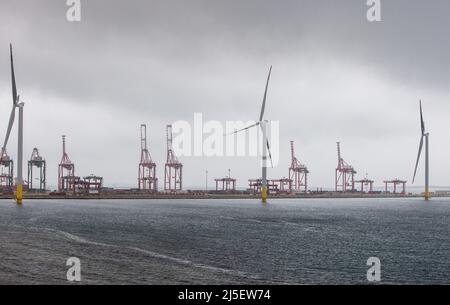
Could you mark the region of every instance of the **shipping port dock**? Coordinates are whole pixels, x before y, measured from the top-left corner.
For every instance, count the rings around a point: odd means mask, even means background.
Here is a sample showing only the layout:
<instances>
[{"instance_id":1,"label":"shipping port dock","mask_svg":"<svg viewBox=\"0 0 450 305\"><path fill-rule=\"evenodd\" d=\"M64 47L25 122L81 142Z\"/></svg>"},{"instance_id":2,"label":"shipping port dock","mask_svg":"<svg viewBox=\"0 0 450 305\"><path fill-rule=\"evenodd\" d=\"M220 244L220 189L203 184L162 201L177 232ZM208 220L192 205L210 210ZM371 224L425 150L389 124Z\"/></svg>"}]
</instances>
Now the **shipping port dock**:
<instances>
[{"instance_id":1,"label":"shipping port dock","mask_svg":"<svg viewBox=\"0 0 450 305\"><path fill-rule=\"evenodd\" d=\"M24 199L108 199L260 199L260 193L252 193L247 191L221 192L195 190L179 192L141 192L133 190L116 190L99 193L81 193L45 192L24 193ZM351 192L346 193L330 191L324 191L322 192L296 193L283 193L269 194L268 199L272 199L325 198L406 198L423 197L423 194L415 193L393 193L375 192L371 193ZM429 194L433 197L450 197L450 191L439 191ZM16 198L14 193L0 193L0 199L12 199Z\"/></svg>"}]
</instances>

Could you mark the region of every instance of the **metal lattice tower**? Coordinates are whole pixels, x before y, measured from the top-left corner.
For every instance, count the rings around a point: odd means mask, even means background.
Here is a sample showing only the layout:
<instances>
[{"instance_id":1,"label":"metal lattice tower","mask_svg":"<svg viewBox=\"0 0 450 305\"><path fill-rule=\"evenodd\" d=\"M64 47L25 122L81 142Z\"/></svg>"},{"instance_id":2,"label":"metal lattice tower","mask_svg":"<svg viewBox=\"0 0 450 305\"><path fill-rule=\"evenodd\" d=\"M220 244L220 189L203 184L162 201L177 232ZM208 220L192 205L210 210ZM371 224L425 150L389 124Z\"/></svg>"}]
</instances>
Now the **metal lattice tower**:
<instances>
[{"instance_id":1,"label":"metal lattice tower","mask_svg":"<svg viewBox=\"0 0 450 305\"><path fill-rule=\"evenodd\" d=\"M307 183L308 183L307 177L309 172L306 166L300 163L298 159L295 157L294 150L294 143L295 142L291 141L291 164L289 168L289 190L296 192L307 192L308 187Z\"/></svg>"},{"instance_id":2,"label":"metal lattice tower","mask_svg":"<svg viewBox=\"0 0 450 305\"><path fill-rule=\"evenodd\" d=\"M46 191L46 162L39 153L38 149L34 148L31 155L30 159L28 162L28 177L27 181L28 185L28 191ZM33 183L33 178L38 180L38 186L35 187ZM35 178L34 176L36 170L39 175Z\"/></svg>"},{"instance_id":3,"label":"metal lattice tower","mask_svg":"<svg viewBox=\"0 0 450 305\"><path fill-rule=\"evenodd\" d=\"M166 133L167 141L167 158L165 166L165 172L164 189L167 191L180 191L182 188L182 169L183 165L179 162L175 155L173 151L172 144L172 125L167 125Z\"/></svg>"},{"instance_id":4,"label":"metal lattice tower","mask_svg":"<svg viewBox=\"0 0 450 305\"><path fill-rule=\"evenodd\" d=\"M351 165L347 164L341 156L340 146L340 142L337 142L337 146L338 162L337 168L335 170L335 191L339 191L344 192L349 191L353 191L355 183L354 176L357 173Z\"/></svg>"},{"instance_id":5,"label":"metal lattice tower","mask_svg":"<svg viewBox=\"0 0 450 305\"><path fill-rule=\"evenodd\" d=\"M76 181L77 180L74 174L75 165L70 159L66 151L66 137L64 134L62 137L63 153L60 164L58 166L58 191L71 192L75 193Z\"/></svg>"},{"instance_id":6,"label":"metal lattice tower","mask_svg":"<svg viewBox=\"0 0 450 305\"><path fill-rule=\"evenodd\" d=\"M138 186L139 190L146 191L157 191L157 187L156 168L156 164L153 162L147 146L147 130L145 124L141 124L141 132L140 136L141 144L141 159L139 165L138 182Z\"/></svg>"}]
</instances>

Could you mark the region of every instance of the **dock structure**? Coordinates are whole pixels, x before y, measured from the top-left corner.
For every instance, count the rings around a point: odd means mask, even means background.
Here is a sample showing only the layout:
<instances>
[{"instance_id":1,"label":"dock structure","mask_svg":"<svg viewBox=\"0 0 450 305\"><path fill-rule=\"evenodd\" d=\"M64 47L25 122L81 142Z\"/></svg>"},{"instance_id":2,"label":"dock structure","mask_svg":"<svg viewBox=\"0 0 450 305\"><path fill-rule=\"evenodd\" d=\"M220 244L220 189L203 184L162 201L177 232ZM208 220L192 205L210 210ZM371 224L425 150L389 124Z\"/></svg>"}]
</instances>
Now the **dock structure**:
<instances>
[{"instance_id":1,"label":"dock structure","mask_svg":"<svg viewBox=\"0 0 450 305\"><path fill-rule=\"evenodd\" d=\"M250 179L248 180L249 186L248 190L252 192L254 194L261 194L262 183L262 179L260 178L258 179ZM268 191L270 194L271 189L269 181L267 181Z\"/></svg>"},{"instance_id":2,"label":"dock structure","mask_svg":"<svg viewBox=\"0 0 450 305\"><path fill-rule=\"evenodd\" d=\"M286 178L282 178L280 179L271 179L267 180L268 193L270 194L289 193L290 191L289 185L293 182L290 179ZM261 192L262 183L262 179L249 179L249 186L248 190L253 193L256 194L260 194Z\"/></svg>"},{"instance_id":3,"label":"dock structure","mask_svg":"<svg viewBox=\"0 0 450 305\"><path fill-rule=\"evenodd\" d=\"M341 155L340 142L337 142L337 146L338 164L335 170L335 192L341 192L354 191L355 187L354 188L355 184L354 175L357 173L352 166L345 162Z\"/></svg>"},{"instance_id":4,"label":"dock structure","mask_svg":"<svg viewBox=\"0 0 450 305\"><path fill-rule=\"evenodd\" d=\"M148 147L147 136L147 124L140 124L140 131L141 155L139 166L138 181L138 188L131 189L130 193L135 195L144 196L143 191L147 191L150 196L162 195L166 196L179 195L183 196L182 187L182 170L183 166L174 153L172 145L172 125L166 125L167 149L167 159L165 164L164 183L164 192L158 195L156 171L156 165L152 160ZM101 194L103 189L103 177L94 175L81 177L75 175L75 165L70 159L66 149L66 136L62 134L62 156L58 168L58 192L50 192L51 196L69 196L73 195L80 196L94 194ZM308 191L308 168L297 159L294 152L294 142L290 140L291 152L291 163L289 169L289 176L278 179L267 179L267 192L284 197L294 197L296 192L302 198ZM355 193L348 196L362 193L375 194L373 187L374 181L366 177L360 180L355 180L354 176L357 173L351 165L345 162L341 155L340 142L337 142L338 165L335 170L335 191L340 192ZM46 161L40 154L38 149L34 148L28 163L28 178L25 186L29 192L46 192ZM263 178L248 180L248 189L244 191L236 191L236 179L231 177L230 169L227 176L215 179L215 193L250 194L263 194ZM8 194L14 192L13 162L3 148L0 158L0 193ZM398 194L406 195L406 185L407 181L398 179L384 180L386 194L391 193L393 197ZM207 193L208 173L206 169L206 192L202 190L202 195ZM388 190L391 185L394 191ZM114 193L112 190L106 193ZM41 195L36 193L31 195ZM343 195L333 194L337 196Z\"/></svg>"},{"instance_id":5,"label":"dock structure","mask_svg":"<svg viewBox=\"0 0 450 305\"><path fill-rule=\"evenodd\" d=\"M140 132L141 152L141 156L139 165L138 180L138 188L140 191L151 192L157 192L157 182L158 180L156 176L156 164L153 162L147 146L147 129L145 124L141 124Z\"/></svg>"},{"instance_id":6,"label":"dock structure","mask_svg":"<svg viewBox=\"0 0 450 305\"><path fill-rule=\"evenodd\" d=\"M226 178L220 178L214 179L215 181L216 187L216 191L235 191L236 189L236 179L228 177L224 177Z\"/></svg>"},{"instance_id":7,"label":"dock structure","mask_svg":"<svg viewBox=\"0 0 450 305\"><path fill-rule=\"evenodd\" d=\"M215 189L216 191L225 192L232 192L236 190L236 179L231 177L231 171L232 170L228 169L228 176L221 178L214 179L215 181Z\"/></svg>"},{"instance_id":8,"label":"dock structure","mask_svg":"<svg viewBox=\"0 0 450 305\"><path fill-rule=\"evenodd\" d=\"M308 179L307 181L309 171L305 165L301 164L295 156L294 151L294 142L292 141L290 142L291 148L291 164L289 168L289 191L294 192L302 192L306 193L308 189Z\"/></svg>"},{"instance_id":9,"label":"dock structure","mask_svg":"<svg viewBox=\"0 0 450 305\"><path fill-rule=\"evenodd\" d=\"M33 192L35 191L40 192L44 192L46 189L46 162L44 158L39 154L39 150L36 148L34 148L31 155L30 159L28 162L28 180L27 178L28 191ZM37 180L37 183L34 183L34 180Z\"/></svg>"},{"instance_id":10,"label":"dock structure","mask_svg":"<svg viewBox=\"0 0 450 305\"><path fill-rule=\"evenodd\" d=\"M356 185L357 184L360 184L360 192L363 193L371 193L373 192L373 188L374 180L368 179L366 176L366 178L359 180L354 181Z\"/></svg>"},{"instance_id":11,"label":"dock structure","mask_svg":"<svg viewBox=\"0 0 450 305\"><path fill-rule=\"evenodd\" d=\"M403 180L401 180L397 178L397 179L383 181L383 182L385 185L385 193L388 193L388 185L393 185L393 194L405 194L406 192L406 185L407 181ZM397 186L400 185L401 185L401 190L399 193L397 190Z\"/></svg>"},{"instance_id":12,"label":"dock structure","mask_svg":"<svg viewBox=\"0 0 450 305\"><path fill-rule=\"evenodd\" d=\"M182 169L183 165L179 161L175 155L173 151L172 142L172 125L167 125L166 129L167 145L167 157L165 167L165 171L164 190L172 192L181 191L182 189Z\"/></svg>"},{"instance_id":13,"label":"dock structure","mask_svg":"<svg viewBox=\"0 0 450 305\"><path fill-rule=\"evenodd\" d=\"M275 189L277 190L277 193L289 193L293 190L291 188L293 181L294 180L287 178L280 178L282 179L277 179L271 180L271 184L275 185ZM306 192L306 189L303 191Z\"/></svg>"},{"instance_id":14,"label":"dock structure","mask_svg":"<svg viewBox=\"0 0 450 305\"><path fill-rule=\"evenodd\" d=\"M14 178L13 180L14 174L14 166L13 161L9 156L6 151L6 149L2 149L2 151L0 157L0 191L5 193L10 193L14 191Z\"/></svg>"},{"instance_id":15,"label":"dock structure","mask_svg":"<svg viewBox=\"0 0 450 305\"><path fill-rule=\"evenodd\" d=\"M58 191L60 192L75 193L77 189L77 185L80 180L80 177L75 176L75 165L70 159L66 151L66 136L64 135L62 136L63 152L62 157L60 162L58 166Z\"/></svg>"},{"instance_id":16,"label":"dock structure","mask_svg":"<svg viewBox=\"0 0 450 305\"><path fill-rule=\"evenodd\" d=\"M88 194L101 194L103 185L103 177L97 176L93 174L91 174L91 175L83 177L83 180L81 184L84 186L84 191Z\"/></svg>"}]
</instances>

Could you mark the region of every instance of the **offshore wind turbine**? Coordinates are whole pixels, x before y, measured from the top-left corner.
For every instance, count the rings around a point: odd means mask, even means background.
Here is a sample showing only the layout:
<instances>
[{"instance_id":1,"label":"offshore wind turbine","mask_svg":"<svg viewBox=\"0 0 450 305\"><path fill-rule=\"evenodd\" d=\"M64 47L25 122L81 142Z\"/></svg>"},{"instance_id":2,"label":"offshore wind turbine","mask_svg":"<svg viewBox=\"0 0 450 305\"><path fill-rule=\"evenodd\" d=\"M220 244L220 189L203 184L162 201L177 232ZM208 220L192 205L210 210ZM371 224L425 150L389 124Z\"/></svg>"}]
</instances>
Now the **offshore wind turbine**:
<instances>
[{"instance_id":1,"label":"offshore wind turbine","mask_svg":"<svg viewBox=\"0 0 450 305\"><path fill-rule=\"evenodd\" d=\"M423 143L424 137L425 139L425 184L424 199L428 201L430 197L429 192L429 140L428 142L429 137L429 133L425 131L425 127L422 110L421 101L419 101L420 112L421 128L421 136L420 140L418 153L412 183L414 183L415 178L419 161L421 154Z\"/></svg>"},{"instance_id":2,"label":"offshore wind turbine","mask_svg":"<svg viewBox=\"0 0 450 305\"><path fill-rule=\"evenodd\" d=\"M20 97L17 93L17 89L16 85L14 69L12 48L12 44L10 44L11 75L13 104L6 135L2 149L2 156L5 151L14 122L15 118L15 112L16 108L19 108L18 136L17 168L17 176L16 183L17 187L16 194L16 200L17 204L22 204L23 194L23 172L22 168L23 158L23 111L24 103L19 101Z\"/></svg>"},{"instance_id":3,"label":"offshore wind turbine","mask_svg":"<svg viewBox=\"0 0 450 305\"><path fill-rule=\"evenodd\" d=\"M262 179L261 194L261 198L262 202L266 202L267 198L267 153L268 151L272 167L273 166L272 161L269 142L267 138L267 131L266 127L269 122L263 119L265 110L266 100L268 87L271 74L272 67L271 65L268 75L264 93L262 105L259 118L256 123L236 131L230 134L235 134L242 131L258 126L260 126L262 133L262 139L263 143L262 150Z\"/></svg>"}]
</instances>

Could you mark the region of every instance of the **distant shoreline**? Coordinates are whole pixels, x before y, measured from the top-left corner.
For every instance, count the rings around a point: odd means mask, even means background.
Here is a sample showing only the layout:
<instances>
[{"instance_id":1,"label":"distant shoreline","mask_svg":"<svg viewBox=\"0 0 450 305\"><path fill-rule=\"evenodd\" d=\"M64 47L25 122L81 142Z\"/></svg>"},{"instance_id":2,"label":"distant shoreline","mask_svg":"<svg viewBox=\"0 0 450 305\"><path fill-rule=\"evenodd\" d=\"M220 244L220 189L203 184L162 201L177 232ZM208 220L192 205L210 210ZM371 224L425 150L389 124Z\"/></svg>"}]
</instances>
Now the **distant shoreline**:
<instances>
[{"instance_id":1,"label":"distant shoreline","mask_svg":"<svg viewBox=\"0 0 450 305\"><path fill-rule=\"evenodd\" d=\"M100 194L86 194L66 195L43 193L24 194L24 199L62 199L66 200L77 199L87 200L120 199L183 199L187 200L192 199L260 199L259 194L230 194L192 193L161 193L122 194L110 194L106 193ZM280 194L272 195L267 199L300 199L323 198L327 199L340 198L344 199L359 198L420 198L424 195L408 193L410 194L384 194L375 194L347 193L325 192L327 193L313 194ZM5 194L0 195L0 199L14 199L14 194ZM449 197L449 194L435 194L431 197Z\"/></svg>"}]
</instances>

